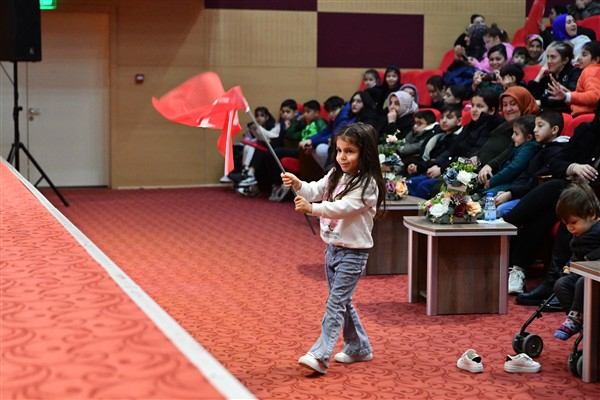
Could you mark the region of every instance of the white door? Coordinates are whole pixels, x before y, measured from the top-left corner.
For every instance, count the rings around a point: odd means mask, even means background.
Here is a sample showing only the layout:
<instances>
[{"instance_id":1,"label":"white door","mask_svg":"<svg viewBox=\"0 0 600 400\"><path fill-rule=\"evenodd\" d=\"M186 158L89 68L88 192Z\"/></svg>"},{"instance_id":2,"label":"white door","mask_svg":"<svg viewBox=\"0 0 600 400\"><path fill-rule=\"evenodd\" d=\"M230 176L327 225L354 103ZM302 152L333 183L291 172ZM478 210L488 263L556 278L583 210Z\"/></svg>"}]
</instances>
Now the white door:
<instances>
[{"instance_id":1,"label":"white door","mask_svg":"<svg viewBox=\"0 0 600 400\"><path fill-rule=\"evenodd\" d=\"M107 186L109 182L109 15L98 13L60 13L50 11L42 13L42 61L33 63L20 62L18 75L19 85L19 102L23 109L20 115L20 127L21 139L35 159L56 186ZM13 97L11 92L9 108L6 86L3 80L2 97L2 156L7 157L7 116L12 116ZM21 153L21 173L34 183L40 178L39 172L23 153ZM4 66L12 70L12 63L3 62ZM48 186L47 182L42 180L39 186ZM14 132L11 118L10 133Z\"/></svg>"}]
</instances>

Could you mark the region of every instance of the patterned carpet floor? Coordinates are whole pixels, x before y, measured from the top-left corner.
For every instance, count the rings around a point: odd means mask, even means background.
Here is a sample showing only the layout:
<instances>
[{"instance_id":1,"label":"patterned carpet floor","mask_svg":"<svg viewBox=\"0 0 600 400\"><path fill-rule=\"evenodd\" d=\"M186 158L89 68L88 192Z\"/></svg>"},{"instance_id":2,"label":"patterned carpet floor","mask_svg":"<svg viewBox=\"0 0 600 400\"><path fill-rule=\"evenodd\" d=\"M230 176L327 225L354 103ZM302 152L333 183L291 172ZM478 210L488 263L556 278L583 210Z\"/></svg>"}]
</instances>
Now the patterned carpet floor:
<instances>
[{"instance_id":1,"label":"patterned carpet floor","mask_svg":"<svg viewBox=\"0 0 600 400\"><path fill-rule=\"evenodd\" d=\"M585 384L568 370L567 362L573 343L556 340L551 336L565 315L547 312L528 329L544 338L545 348L538 360L543 366L539 374L512 374L504 372L503 364L507 354L513 354L512 339L535 308L515 305L511 297L508 315L464 315L427 317L423 303L407 303L407 279L406 275L366 276L360 281L354 300L374 348L373 362L348 365L332 364L327 376L316 377L298 366L297 361L317 338L327 292L323 269L324 244L318 236L313 236L304 217L294 212L291 202L273 203L262 197L244 199L225 187L213 188L115 191L107 189L65 189L61 191L72 205L66 208L50 190L43 190L54 205L80 229L259 399L554 399L558 398L581 399L600 398L600 384ZM475 348L483 358L484 373L474 374L456 368L456 361L467 348Z\"/></svg>"}]
</instances>

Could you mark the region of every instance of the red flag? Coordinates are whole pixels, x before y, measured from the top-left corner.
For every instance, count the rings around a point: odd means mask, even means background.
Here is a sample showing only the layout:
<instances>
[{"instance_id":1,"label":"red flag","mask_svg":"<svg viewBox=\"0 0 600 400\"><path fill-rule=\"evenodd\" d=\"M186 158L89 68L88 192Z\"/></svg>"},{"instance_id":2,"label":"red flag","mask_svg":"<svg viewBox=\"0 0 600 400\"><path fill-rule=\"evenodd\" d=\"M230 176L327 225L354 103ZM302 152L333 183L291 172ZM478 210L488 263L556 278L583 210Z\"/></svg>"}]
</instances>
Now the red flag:
<instances>
[{"instance_id":1,"label":"red flag","mask_svg":"<svg viewBox=\"0 0 600 400\"><path fill-rule=\"evenodd\" d=\"M207 72L191 78L179 86L173 89L159 99L152 98L153 105L158 112L169 120L186 125L206 128L221 129L222 133L217 142L217 147L225 157L225 174L233 171L232 137L241 130L236 110L249 110L239 85L225 92L221 82L217 74L213 72Z\"/></svg>"}]
</instances>

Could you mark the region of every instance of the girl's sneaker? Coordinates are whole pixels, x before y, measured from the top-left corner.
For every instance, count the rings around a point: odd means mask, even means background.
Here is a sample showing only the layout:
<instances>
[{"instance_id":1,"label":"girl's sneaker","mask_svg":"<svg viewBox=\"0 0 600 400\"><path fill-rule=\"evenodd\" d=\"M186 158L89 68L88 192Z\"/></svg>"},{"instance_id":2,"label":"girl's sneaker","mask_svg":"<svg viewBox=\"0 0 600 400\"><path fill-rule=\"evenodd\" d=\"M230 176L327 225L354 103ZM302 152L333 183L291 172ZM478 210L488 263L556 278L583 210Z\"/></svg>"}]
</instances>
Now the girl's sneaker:
<instances>
[{"instance_id":1,"label":"girl's sneaker","mask_svg":"<svg viewBox=\"0 0 600 400\"><path fill-rule=\"evenodd\" d=\"M298 363L302 366L306 368L310 369L321 374L327 374L327 367L311 353L309 352L303 356L299 358Z\"/></svg>"},{"instance_id":2,"label":"girl's sneaker","mask_svg":"<svg viewBox=\"0 0 600 400\"><path fill-rule=\"evenodd\" d=\"M541 369L541 365L537 362L533 360L525 353L522 353L515 356L506 355L507 357L504 365L504 369L506 372L517 373L538 373Z\"/></svg>"},{"instance_id":3,"label":"girl's sneaker","mask_svg":"<svg viewBox=\"0 0 600 400\"><path fill-rule=\"evenodd\" d=\"M483 368L482 359L473 349L469 349L458 359L457 363L457 367L464 370L474 373L479 373L483 372Z\"/></svg>"},{"instance_id":4,"label":"girl's sneaker","mask_svg":"<svg viewBox=\"0 0 600 400\"><path fill-rule=\"evenodd\" d=\"M568 340L572 336L580 332L582 328L582 321L581 314L575 311L571 311L561 326L557 330L554 335L554 337L563 340Z\"/></svg>"}]
</instances>

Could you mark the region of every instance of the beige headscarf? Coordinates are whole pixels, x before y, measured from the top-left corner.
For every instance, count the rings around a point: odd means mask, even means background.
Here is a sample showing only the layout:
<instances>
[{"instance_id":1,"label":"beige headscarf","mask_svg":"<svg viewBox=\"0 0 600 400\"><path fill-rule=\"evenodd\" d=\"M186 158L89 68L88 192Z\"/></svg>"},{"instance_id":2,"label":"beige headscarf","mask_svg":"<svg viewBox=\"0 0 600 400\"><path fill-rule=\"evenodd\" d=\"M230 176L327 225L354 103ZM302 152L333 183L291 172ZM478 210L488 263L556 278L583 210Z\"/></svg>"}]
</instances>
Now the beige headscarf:
<instances>
[{"instance_id":1,"label":"beige headscarf","mask_svg":"<svg viewBox=\"0 0 600 400\"><path fill-rule=\"evenodd\" d=\"M400 105L400 112L398 118L402 117L410 113L415 113L418 109L418 105L413 99L411 95L406 92L401 90L402 91L391 92L387 99L388 108L390 103L390 98L393 96L397 97Z\"/></svg>"}]
</instances>

